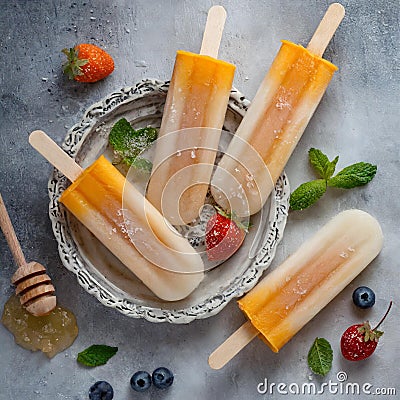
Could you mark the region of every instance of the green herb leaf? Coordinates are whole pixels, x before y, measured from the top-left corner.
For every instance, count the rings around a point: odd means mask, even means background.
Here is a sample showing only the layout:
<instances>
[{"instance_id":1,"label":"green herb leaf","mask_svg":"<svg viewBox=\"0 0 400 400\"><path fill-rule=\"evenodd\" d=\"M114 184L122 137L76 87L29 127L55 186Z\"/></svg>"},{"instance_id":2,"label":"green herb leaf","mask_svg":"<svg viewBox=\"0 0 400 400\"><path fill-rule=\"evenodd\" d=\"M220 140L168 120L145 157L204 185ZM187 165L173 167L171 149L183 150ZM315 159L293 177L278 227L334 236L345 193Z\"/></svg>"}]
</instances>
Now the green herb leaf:
<instances>
[{"instance_id":1,"label":"green herb leaf","mask_svg":"<svg viewBox=\"0 0 400 400\"><path fill-rule=\"evenodd\" d=\"M324 376L331 370L333 357L333 352L330 343L326 339L317 337L314 342L309 351L308 356L308 364L311 370L316 374Z\"/></svg>"},{"instance_id":2,"label":"green herb leaf","mask_svg":"<svg viewBox=\"0 0 400 400\"><path fill-rule=\"evenodd\" d=\"M323 178L318 180L316 180L304 183L297 188L290 196L290 206L292 210L302 210L309 207L322 197L326 190L326 182Z\"/></svg>"},{"instance_id":3,"label":"green herb leaf","mask_svg":"<svg viewBox=\"0 0 400 400\"><path fill-rule=\"evenodd\" d=\"M335 176L331 178L327 181L328 186L339 188L348 189L364 185L371 181L374 177L377 171L377 166L367 163L363 162L359 162L351 165L347 167L342 170Z\"/></svg>"},{"instance_id":4,"label":"green herb leaf","mask_svg":"<svg viewBox=\"0 0 400 400\"><path fill-rule=\"evenodd\" d=\"M127 164L133 166L136 168L150 173L152 169L153 165L151 161L150 161L145 158L138 156L133 160L131 164Z\"/></svg>"},{"instance_id":5,"label":"green herb leaf","mask_svg":"<svg viewBox=\"0 0 400 400\"><path fill-rule=\"evenodd\" d=\"M327 166L330 163L328 158L322 151L315 148L310 148L309 153L309 160L311 164L318 173L319 174L321 178L325 178L325 173Z\"/></svg>"},{"instance_id":6,"label":"green herb leaf","mask_svg":"<svg viewBox=\"0 0 400 400\"><path fill-rule=\"evenodd\" d=\"M77 361L82 364L86 366L93 367L106 364L108 360L116 354L118 350L118 347L112 347L105 345L92 345L78 354Z\"/></svg>"},{"instance_id":7,"label":"green herb leaf","mask_svg":"<svg viewBox=\"0 0 400 400\"><path fill-rule=\"evenodd\" d=\"M109 134L109 142L112 147L118 159L130 166L133 165L136 158L140 153L151 145L157 139L157 129L150 127L142 128L137 130L133 129L129 122L124 117L115 123ZM145 165L139 163L142 168Z\"/></svg>"},{"instance_id":8,"label":"green herb leaf","mask_svg":"<svg viewBox=\"0 0 400 400\"><path fill-rule=\"evenodd\" d=\"M334 174L338 160L339 160L339 156L336 156L334 160L329 162L329 163L326 170L325 177L324 175L325 180L328 180Z\"/></svg>"},{"instance_id":9,"label":"green herb leaf","mask_svg":"<svg viewBox=\"0 0 400 400\"><path fill-rule=\"evenodd\" d=\"M311 164L322 178L326 180L330 178L333 174L337 163L339 158L338 155L333 161L329 161L328 157L320 150L312 147L309 151L309 159Z\"/></svg>"}]
</instances>

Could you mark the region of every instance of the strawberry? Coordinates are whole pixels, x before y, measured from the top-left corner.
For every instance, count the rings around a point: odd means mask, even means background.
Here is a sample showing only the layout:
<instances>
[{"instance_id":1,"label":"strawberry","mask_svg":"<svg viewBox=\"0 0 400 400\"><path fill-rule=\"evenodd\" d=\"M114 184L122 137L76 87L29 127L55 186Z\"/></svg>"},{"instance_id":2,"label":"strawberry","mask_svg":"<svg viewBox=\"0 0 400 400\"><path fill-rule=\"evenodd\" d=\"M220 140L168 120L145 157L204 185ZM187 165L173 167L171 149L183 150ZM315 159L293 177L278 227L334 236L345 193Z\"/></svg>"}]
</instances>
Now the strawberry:
<instances>
[{"instance_id":1,"label":"strawberry","mask_svg":"<svg viewBox=\"0 0 400 400\"><path fill-rule=\"evenodd\" d=\"M68 60L63 65L63 70L68 76L71 79L82 82L95 82L104 78L112 73L114 69L114 62L111 56L105 51L97 46L90 44L78 44L73 48L61 50L67 56Z\"/></svg>"},{"instance_id":2,"label":"strawberry","mask_svg":"<svg viewBox=\"0 0 400 400\"><path fill-rule=\"evenodd\" d=\"M243 241L248 228L249 227L238 221L234 213L226 213L217 207L217 212L208 220L206 228L205 240L208 259L211 261L218 261L227 259L237 251L241 245Z\"/></svg>"},{"instance_id":3,"label":"strawberry","mask_svg":"<svg viewBox=\"0 0 400 400\"><path fill-rule=\"evenodd\" d=\"M388 314L392 305L391 301L389 307L384 316L377 326L372 330L368 321L362 324L356 324L349 327L343 334L341 338L341 352L345 359L352 361L357 361L365 359L372 355L376 348L380 337L383 335L383 331L378 331L378 329Z\"/></svg>"}]
</instances>

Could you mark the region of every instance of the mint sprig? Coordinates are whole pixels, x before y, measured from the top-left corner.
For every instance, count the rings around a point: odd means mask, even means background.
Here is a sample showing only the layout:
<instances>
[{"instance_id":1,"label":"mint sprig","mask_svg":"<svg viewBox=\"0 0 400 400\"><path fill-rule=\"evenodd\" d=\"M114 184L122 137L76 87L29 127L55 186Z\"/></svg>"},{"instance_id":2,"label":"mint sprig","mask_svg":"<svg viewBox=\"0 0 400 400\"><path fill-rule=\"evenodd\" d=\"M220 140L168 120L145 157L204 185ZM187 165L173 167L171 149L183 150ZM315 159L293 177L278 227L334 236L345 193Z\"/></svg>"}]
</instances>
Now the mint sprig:
<instances>
[{"instance_id":1,"label":"mint sprig","mask_svg":"<svg viewBox=\"0 0 400 400\"><path fill-rule=\"evenodd\" d=\"M332 348L330 344L326 339L317 337L313 343L309 351L308 356L308 364L311 370L316 374L324 376L331 370L333 357L333 353Z\"/></svg>"},{"instance_id":2,"label":"mint sprig","mask_svg":"<svg viewBox=\"0 0 400 400\"><path fill-rule=\"evenodd\" d=\"M320 149L311 148L309 151L309 161L314 168L321 179L319 179L304 183L297 188L291 195L290 200L290 206L292 210L302 210L312 205L323 196L328 186L345 189L350 189L359 186L365 185L373 179L377 171L377 166L364 162L355 163L345 168L334 176L335 171L339 156L337 156L331 161Z\"/></svg>"},{"instance_id":3,"label":"mint sprig","mask_svg":"<svg viewBox=\"0 0 400 400\"><path fill-rule=\"evenodd\" d=\"M114 163L124 163L129 166L133 166L137 168L151 171L152 165L150 161L144 158L140 158L138 157L141 152L149 147L157 138L157 129L150 127L143 128L135 130L125 118L122 118L116 122L112 128L109 135L109 143L114 150L115 158Z\"/></svg>"},{"instance_id":4,"label":"mint sprig","mask_svg":"<svg viewBox=\"0 0 400 400\"><path fill-rule=\"evenodd\" d=\"M118 350L118 347L113 347L105 345L92 345L78 354L77 361L82 364L86 366L93 367L106 364L108 360L116 354Z\"/></svg>"}]
</instances>

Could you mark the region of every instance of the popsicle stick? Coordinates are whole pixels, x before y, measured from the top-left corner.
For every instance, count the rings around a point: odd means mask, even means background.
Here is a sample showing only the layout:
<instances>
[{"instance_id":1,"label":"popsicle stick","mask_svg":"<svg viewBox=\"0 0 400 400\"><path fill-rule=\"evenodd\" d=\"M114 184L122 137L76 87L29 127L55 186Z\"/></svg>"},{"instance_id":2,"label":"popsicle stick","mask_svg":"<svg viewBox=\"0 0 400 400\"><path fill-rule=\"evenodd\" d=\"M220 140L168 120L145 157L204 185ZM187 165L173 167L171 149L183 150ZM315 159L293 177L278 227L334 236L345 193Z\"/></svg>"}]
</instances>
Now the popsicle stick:
<instances>
[{"instance_id":1,"label":"popsicle stick","mask_svg":"<svg viewBox=\"0 0 400 400\"><path fill-rule=\"evenodd\" d=\"M46 159L55 167L65 175L70 181L74 182L80 175L84 170L66 153L44 132L40 130L36 130L31 133L29 137L29 143Z\"/></svg>"},{"instance_id":2,"label":"popsicle stick","mask_svg":"<svg viewBox=\"0 0 400 400\"><path fill-rule=\"evenodd\" d=\"M329 7L309 43L307 49L312 53L318 56L322 56L325 50L332 38L340 23L344 17L345 13L345 9L341 4L337 3L332 3Z\"/></svg>"},{"instance_id":3,"label":"popsicle stick","mask_svg":"<svg viewBox=\"0 0 400 400\"><path fill-rule=\"evenodd\" d=\"M244 324L235 332L212 353L209 357L208 362L211 368L216 369L220 369L225 365L237 354L249 343L258 335L258 331L249 321Z\"/></svg>"},{"instance_id":4,"label":"popsicle stick","mask_svg":"<svg viewBox=\"0 0 400 400\"><path fill-rule=\"evenodd\" d=\"M0 193L0 226L3 232L8 244L11 251L18 266L19 267L26 265L26 261L19 242L16 236L15 231L11 222L9 215L7 211L3 199Z\"/></svg>"},{"instance_id":5,"label":"popsicle stick","mask_svg":"<svg viewBox=\"0 0 400 400\"><path fill-rule=\"evenodd\" d=\"M206 55L214 58L218 58L218 54L223 31L226 18L226 13L225 9L221 6L213 6L209 10L200 52L201 55Z\"/></svg>"}]
</instances>

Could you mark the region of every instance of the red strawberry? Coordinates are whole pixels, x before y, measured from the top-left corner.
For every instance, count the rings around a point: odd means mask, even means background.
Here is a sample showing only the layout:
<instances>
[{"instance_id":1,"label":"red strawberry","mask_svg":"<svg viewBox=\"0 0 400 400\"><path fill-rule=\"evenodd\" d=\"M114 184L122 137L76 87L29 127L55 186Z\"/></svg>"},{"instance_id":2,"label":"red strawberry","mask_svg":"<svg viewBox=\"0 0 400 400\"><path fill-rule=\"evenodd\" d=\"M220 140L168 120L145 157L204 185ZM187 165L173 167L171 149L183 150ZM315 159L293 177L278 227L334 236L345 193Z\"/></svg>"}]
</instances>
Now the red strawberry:
<instances>
[{"instance_id":1,"label":"red strawberry","mask_svg":"<svg viewBox=\"0 0 400 400\"><path fill-rule=\"evenodd\" d=\"M341 350L342 354L347 360L354 361L362 360L372 355L376 348L380 337L383 335L383 332L377 330L388 314L392 306L392 302L390 302L389 308L382 319L376 327L372 330L368 321L362 324L356 324L349 327L343 334L341 338Z\"/></svg>"},{"instance_id":2,"label":"red strawberry","mask_svg":"<svg viewBox=\"0 0 400 400\"><path fill-rule=\"evenodd\" d=\"M247 227L236 219L234 213L230 214L224 212L223 210L217 209L217 213L212 216L207 223L206 229L205 240L208 259L211 261L218 261L227 259L239 249L244 239Z\"/></svg>"},{"instance_id":3,"label":"red strawberry","mask_svg":"<svg viewBox=\"0 0 400 400\"><path fill-rule=\"evenodd\" d=\"M105 51L97 46L90 44L79 44L73 48L67 49L63 49L62 52L67 56L68 60L63 66L63 70L69 77L71 79L82 82L95 82L104 78L112 73L114 69L114 62L111 56Z\"/></svg>"}]
</instances>

